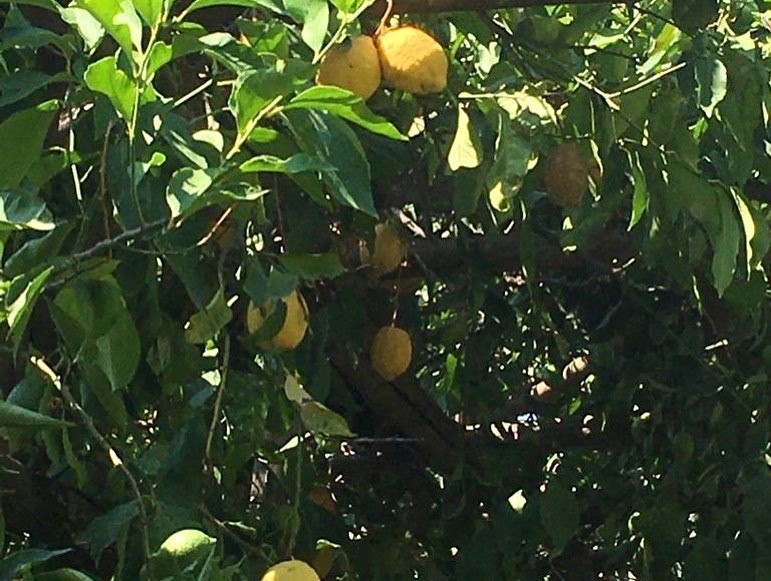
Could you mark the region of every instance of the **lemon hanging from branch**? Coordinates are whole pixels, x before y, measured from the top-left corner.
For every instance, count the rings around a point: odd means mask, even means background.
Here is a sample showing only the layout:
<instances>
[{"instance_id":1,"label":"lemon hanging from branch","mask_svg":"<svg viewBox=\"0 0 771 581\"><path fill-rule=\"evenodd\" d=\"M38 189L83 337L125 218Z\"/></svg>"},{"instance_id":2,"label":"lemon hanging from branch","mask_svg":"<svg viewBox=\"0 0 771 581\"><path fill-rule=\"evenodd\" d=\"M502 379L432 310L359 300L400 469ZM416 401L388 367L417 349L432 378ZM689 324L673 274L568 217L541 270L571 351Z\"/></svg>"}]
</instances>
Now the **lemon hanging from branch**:
<instances>
[{"instance_id":1,"label":"lemon hanging from branch","mask_svg":"<svg viewBox=\"0 0 771 581\"><path fill-rule=\"evenodd\" d=\"M372 96L381 84L381 69L377 49L371 37L364 35L358 35L351 38L346 42L335 46L322 58L316 80L317 84L336 86L350 91L365 100Z\"/></svg>"},{"instance_id":2,"label":"lemon hanging from branch","mask_svg":"<svg viewBox=\"0 0 771 581\"><path fill-rule=\"evenodd\" d=\"M305 562L298 560L291 560L279 563L270 568L262 577L260 581L321 581L315 570Z\"/></svg>"},{"instance_id":3,"label":"lemon hanging from branch","mask_svg":"<svg viewBox=\"0 0 771 581\"><path fill-rule=\"evenodd\" d=\"M281 299L285 307L285 314L281 328L273 337L260 344L265 348L270 348L283 351L292 350L300 344L306 333L308 326L308 311L306 303L298 291L294 290ZM247 328L250 334L254 334L260 330L265 322L267 314L276 308L276 299L270 299L260 308L250 301L247 311Z\"/></svg>"},{"instance_id":4,"label":"lemon hanging from branch","mask_svg":"<svg viewBox=\"0 0 771 581\"><path fill-rule=\"evenodd\" d=\"M384 81L391 87L415 94L428 94L442 92L447 85L448 67L448 59L442 46L429 34L416 26L407 25L384 30L377 38L377 47Z\"/></svg>"},{"instance_id":5,"label":"lemon hanging from branch","mask_svg":"<svg viewBox=\"0 0 771 581\"><path fill-rule=\"evenodd\" d=\"M370 358L373 369L382 377L388 381L392 381L406 372L411 362L412 356L412 343L409 335L405 330L395 326L384 326L378 330L374 337L370 352Z\"/></svg>"}]
</instances>

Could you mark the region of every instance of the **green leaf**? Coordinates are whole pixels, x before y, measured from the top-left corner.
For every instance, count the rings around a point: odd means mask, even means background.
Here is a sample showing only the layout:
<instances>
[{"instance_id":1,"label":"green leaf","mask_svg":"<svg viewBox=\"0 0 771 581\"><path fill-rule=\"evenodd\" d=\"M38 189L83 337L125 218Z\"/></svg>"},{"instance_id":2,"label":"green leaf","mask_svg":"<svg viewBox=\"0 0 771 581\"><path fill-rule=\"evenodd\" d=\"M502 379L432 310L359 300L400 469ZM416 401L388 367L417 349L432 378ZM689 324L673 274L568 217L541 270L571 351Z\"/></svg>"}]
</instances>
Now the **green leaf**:
<instances>
[{"instance_id":1,"label":"green leaf","mask_svg":"<svg viewBox=\"0 0 771 581\"><path fill-rule=\"evenodd\" d=\"M7 230L19 230L26 229L42 231L50 230L55 227L49 212L44 203L35 196L34 192L15 190L1 190L0 195L0 232Z\"/></svg>"},{"instance_id":2,"label":"green leaf","mask_svg":"<svg viewBox=\"0 0 771 581\"><path fill-rule=\"evenodd\" d=\"M24 333L35 305L44 288L45 283L53 272L53 267L48 267L28 282L21 293L8 308L7 321L10 328L10 334L14 347L15 352L18 348L19 344Z\"/></svg>"},{"instance_id":3,"label":"green leaf","mask_svg":"<svg viewBox=\"0 0 771 581\"><path fill-rule=\"evenodd\" d=\"M12 277L18 276L33 269L42 262L47 261L58 255L62 245L74 226L75 222L67 222L58 225L52 230L43 236L28 241L12 255L8 259L4 265L5 276Z\"/></svg>"},{"instance_id":4,"label":"green leaf","mask_svg":"<svg viewBox=\"0 0 771 581\"><path fill-rule=\"evenodd\" d=\"M90 547L91 554L95 562L99 561L102 553L106 548L114 544L118 538L120 531L128 527L132 520L138 516L139 508L136 500L131 501L117 506L104 514L94 518L83 533L83 539Z\"/></svg>"},{"instance_id":5,"label":"green leaf","mask_svg":"<svg viewBox=\"0 0 771 581\"><path fill-rule=\"evenodd\" d=\"M478 167L482 160L482 152L477 136L470 118L468 114L463 107L459 105L458 112L456 133L448 155L448 163L449 167L452 171L456 171L461 168L467 168L472 169Z\"/></svg>"},{"instance_id":6,"label":"green leaf","mask_svg":"<svg viewBox=\"0 0 771 581\"><path fill-rule=\"evenodd\" d=\"M70 568L62 568L51 571L40 573L36 573L34 577L35 581L97 581L96 578L77 570Z\"/></svg>"},{"instance_id":7,"label":"green leaf","mask_svg":"<svg viewBox=\"0 0 771 581\"><path fill-rule=\"evenodd\" d=\"M708 117L712 117L713 112L715 108L725 97L727 93L727 71L725 66L718 58L701 58L696 62L695 71L698 103L700 107Z\"/></svg>"},{"instance_id":8,"label":"green leaf","mask_svg":"<svg viewBox=\"0 0 771 581\"><path fill-rule=\"evenodd\" d=\"M133 49L141 51L142 31L142 23L135 9L132 0L79 0L79 5L89 11L99 22L109 35L113 37L129 58L132 58Z\"/></svg>"},{"instance_id":9,"label":"green leaf","mask_svg":"<svg viewBox=\"0 0 771 581\"><path fill-rule=\"evenodd\" d=\"M122 70L118 67L116 57L111 55L89 65L84 76L86 84L91 90L106 95L124 121L130 123L133 117L134 107L138 88L135 82Z\"/></svg>"},{"instance_id":10,"label":"green leaf","mask_svg":"<svg viewBox=\"0 0 771 581\"><path fill-rule=\"evenodd\" d=\"M649 199L650 195L648 189L647 181L643 170L640 164L639 155L629 153L629 160L631 172L629 178L633 185L633 189L632 210L628 227L630 231L640 220L648 209Z\"/></svg>"},{"instance_id":11,"label":"green leaf","mask_svg":"<svg viewBox=\"0 0 771 581\"><path fill-rule=\"evenodd\" d=\"M719 2L716 0L673 0L672 7L672 16L675 23L681 30L690 33L694 33L705 28L717 18L719 9Z\"/></svg>"},{"instance_id":12,"label":"green leaf","mask_svg":"<svg viewBox=\"0 0 771 581\"><path fill-rule=\"evenodd\" d=\"M105 33L105 29L95 17L86 9L71 5L65 8L58 8L63 21L75 27L85 44L85 48L89 52L93 51L103 39Z\"/></svg>"},{"instance_id":13,"label":"green leaf","mask_svg":"<svg viewBox=\"0 0 771 581\"><path fill-rule=\"evenodd\" d=\"M58 556L68 553L71 549L54 550L34 549L21 549L14 551L0 561L0 581L10 581L18 578L17 576L25 566L41 563Z\"/></svg>"},{"instance_id":14,"label":"green leaf","mask_svg":"<svg viewBox=\"0 0 771 581\"><path fill-rule=\"evenodd\" d=\"M241 135L252 129L251 125L254 119L272 102L279 97L291 93L294 88L292 78L283 71L279 71L275 69L264 69L239 77L234 85L229 101L229 106L237 121L238 131Z\"/></svg>"},{"instance_id":15,"label":"green leaf","mask_svg":"<svg viewBox=\"0 0 771 581\"><path fill-rule=\"evenodd\" d=\"M167 2L167 0L133 0L133 5L146 24L152 26L160 22L161 18L164 14L164 6Z\"/></svg>"},{"instance_id":16,"label":"green leaf","mask_svg":"<svg viewBox=\"0 0 771 581\"><path fill-rule=\"evenodd\" d=\"M322 175L334 198L339 202L373 216L377 216L372 195L370 167L361 143L351 129L341 120L333 116L316 111L292 111L284 113L290 122L292 130L303 150L318 157L321 161L338 169L334 172L326 172Z\"/></svg>"},{"instance_id":17,"label":"green leaf","mask_svg":"<svg viewBox=\"0 0 771 581\"><path fill-rule=\"evenodd\" d=\"M283 0L285 11L298 22L303 24L301 35L302 40L317 54L323 45L329 23L329 8L327 0Z\"/></svg>"},{"instance_id":18,"label":"green leaf","mask_svg":"<svg viewBox=\"0 0 771 581\"><path fill-rule=\"evenodd\" d=\"M139 335L133 321L126 310L121 315L117 317L108 332L100 337L96 341L97 354L96 363L108 378L113 390L123 389L132 379L139 364L141 347Z\"/></svg>"},{"instance_id":19,"label":"green leaf","mask_svg":"<svg viewBox=\"0 0 771 581\"><path fill-rule=\"evenodd\" d=\"M372 4L375 0L332 0L332 2L339 11L345 14L354 14L365 4Z\"/></svg>"},{"instance_id":20,"label":"green leaf","mask_svg":"<svg viewBox=\"0 0 771 581\"><path fill-rule=\"evenodd\" d=\"M540 515L542 524L554 543L556 549L561 552L579 528L579 506L573 494L557 482L549 482L546 491L540 498Z\"/></svg>"},{"instance_id":21,"label":"green leaf","mask_svg":"<svg viewBox=\"0 0 771 581\"><path fill-rule=\"evenodd\" d=\"M285 253L280 256L280 260L283 266L289 271L306 280L316 280L326 278L334 278L343 274L345 270L341 263L337 252L332 251L324 254L299 254Z\"/></svg>"},{"instance_id":22,"label":"green leaf","mask_svg":"<svg viewBox=\"0 0 771 581\"><path fill-rule=\"evenodd\" d=\"M173 174L166 191L166 198L173 218L188 216L207 204L204 194L206 194L213 182L215 171L206 169L182 168Z\"/></svg>"},{"instance_id":23,"label":"green leaf","mask_svg":"<svg viewBox=\"0 0 771 581\"><path fill-rule=\"evenodd\" d=\"M187 10L188 13L204 8L216 6L239 6L249 8L253 8L256 6L262 6L272 10L283 15L284 12L281 6L280 0L276 1L270 0L196 0L190 4Z\"/></svg>"},{"instance_id":24,"label":"green leaf","mask_svg":"<svg viewBox=\"0 0 771 581\"><path fill-rule=\"evenodd\" d=\"M239 165L239 170L244 173L265 172L271 172L291 174L300 173L310 171L333 171L336 169L329 164L323 162L316 157L304 154L296 154L286 159L282 159L278 157L270 155L261 155L253 157Z\"/></svg>"},{"instance_id":25,"label":"green leaf","mask_svg":"<svg viewBox=\"0 0 771 581\"><path fill-rule=\"evenodd\" d=\"M344 418L324 405L314 401L306 401L299 405L301 418L306 427L313 433L326 436L339 437L355 437Z\"/></svg>"},{"instance_id":26,"label":"green leaf","mask_svg":"<svg viewBox=\"0 0 771 581\"><path fill-rule=\"evenodd\" d=\"M56 101L47 101L32 108L13 113L0 123L0 188L14 188L18 186L29 170L38 160L43 149L44 141L50 125L58 110L58 105ZM0 222L3 222L3 209L0 205ZM8 204L9 200L3 200L4 205Z\"/></svg>"},{"instance_id":27,"label":"green leaf","mask_svg":"<svg viewBox=\"0 0 771 581\"><path fill-rule=\"evenodd\" d=\"M97 339L109 333L118 319L129 316L121 290L114 278L107 276L102 278L75 280L60 290L53 302L52 315L55 323L72 353L77 353L86 346L95 346Z\"/></svg>"},{"instance_id":28,"label":"green leaf","mask_svg":"<svg viewBox=\"0 0 771 581\"><path fill-rule=\"evenodd\" d=\"M152 46L148 55L147 60L148 63L146 67L145 76L149 80L158 70L171 61L173 54L172 47L166 43L160 42L156 42Z\"/></svg>"},{"instance_id":29,"label":"green leaf","mask_svg":"<svg viewBox=\"0 0 771 581\"><path fill-rule=\"evenodd\" d=\"M47 416L26 408L4 401L0 400L0 427L20 427L44 429L59 428L72 426L72 423Z\"/></svg>"},{"instance_id":30,"label":"green leaf","mask_svg":"<svg viewBox=\"0 0 771 581\"><path fill-rule=\"evenodd\" d=\"M393 124L384 118L373 113L360 97L344 89L331 86L314 86L295 96L283 109L287 110L298 109L314 109L335 115L360 126L374 133L396 140L404 140L408 139Z\"/></svg>"},{"instance_id":31,"label":"green leaf","mask_svg":"<svg viewBox=\"0 0 771 581\"><path fill-rule=\"evenodd\" d=\"M734 276L741 237L739 226L734 210L733 200L729 198L729 194L718 190L717 195L721 223L718 231L711 233L710 239L713 247L713 257L712 266L713 284L721 297L732 281Z\"/></svg>"},{"instance_id":32,"label":"green leaf","mask_svg":"<svg viewBox=\"0 0 771 581\"><path fill-rule=\"evenodd\" d=\"M63 73L52 76L50 76L40 71L28 69L21 69L10 73L0 77L0 107L4 107L19 101L38 90L54 82L58 82L70 80L69 76Z\"/></svg>"},{"instance_id":33,"label":"green leaf","mask_svg":"<svg viewBox=\"0 0 771 581\"><path fill-rule=\"evenodd\" d=\"M232 311L228 305L224 295L224 291L220 289L204 310L200 311L192 316L185 331L185 338L187 342L195 344L204 343L215 336L228 323L232 320Z\"/></svg>"}]
</instances>

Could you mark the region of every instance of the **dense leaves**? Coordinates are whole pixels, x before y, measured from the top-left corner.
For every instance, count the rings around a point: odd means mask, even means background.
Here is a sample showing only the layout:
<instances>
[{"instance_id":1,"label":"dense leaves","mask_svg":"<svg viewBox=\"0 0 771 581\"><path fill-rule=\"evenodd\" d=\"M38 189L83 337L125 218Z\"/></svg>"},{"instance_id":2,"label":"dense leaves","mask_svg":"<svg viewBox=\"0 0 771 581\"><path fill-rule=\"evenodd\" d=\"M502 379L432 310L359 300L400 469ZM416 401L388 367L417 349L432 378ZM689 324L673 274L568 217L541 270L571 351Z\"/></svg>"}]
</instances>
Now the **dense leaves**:
<instances>
[{"instance_id":1,"label":"dense leaves","mask_svg":"<svg viewBox=\"0 0 771 581\"><path fill-rule=\"evenodd\" d=\"M451 58L448 89L424 97L382 87L366 102L346 90L314 83L319 61L348 35L376 31L384 4L357 0L33 0L0 3L0 332L0 434L3 439L0 579L258 579L272 564L295 558L311 564L325 579L767 579L771 513L768 265L771 246L770 18L762 3L689 0L519 8L395 17L430 31ZM269 349L288 309L266 309L258 333L248 334L247 304L274 304L297 288L309 307L309 328L297 350ZM407 373L388 383L374 371L368 356L374 332L395 322L412 337L412 362ZM377 223L393 223L411 249L405 263L383 276L369 266ZM545 161L565 143L587 187L570 207L556 206L545 191L565 163ZM205 531L206 546L183 562L165 558L159 548L173 532L185 529Z\"/></svg>"}]
</instances>

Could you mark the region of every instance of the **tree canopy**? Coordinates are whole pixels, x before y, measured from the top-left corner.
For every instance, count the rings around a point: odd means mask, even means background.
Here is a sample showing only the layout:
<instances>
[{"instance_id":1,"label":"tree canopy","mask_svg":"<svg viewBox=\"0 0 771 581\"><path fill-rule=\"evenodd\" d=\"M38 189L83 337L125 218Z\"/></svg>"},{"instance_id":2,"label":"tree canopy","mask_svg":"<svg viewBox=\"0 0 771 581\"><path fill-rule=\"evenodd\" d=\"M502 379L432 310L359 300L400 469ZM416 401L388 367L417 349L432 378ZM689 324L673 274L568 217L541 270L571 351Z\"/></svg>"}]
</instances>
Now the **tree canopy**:
<instances>
[{"instance_id":1,"label":"tree canopy","mask_svg":"<svg viewBox=\"0 0 771 581\"><path fill-rule=\"evenodd\" d=\"M215 0L2 0L0 9L0 283L1 579L258 579L280 561L305 561L324 579L768 580L771 512L769 266L771 203L771 14L760 1L677 0L549 5L519 1ZM363 79L339 67L366 63L386 79L362 96L319 75L319 65L335 54L334 79ZM384 32L406 24L426 33L395 56L384 61ZM431 83L399 83L432 58Z\"/></svg>"}]
</instances>

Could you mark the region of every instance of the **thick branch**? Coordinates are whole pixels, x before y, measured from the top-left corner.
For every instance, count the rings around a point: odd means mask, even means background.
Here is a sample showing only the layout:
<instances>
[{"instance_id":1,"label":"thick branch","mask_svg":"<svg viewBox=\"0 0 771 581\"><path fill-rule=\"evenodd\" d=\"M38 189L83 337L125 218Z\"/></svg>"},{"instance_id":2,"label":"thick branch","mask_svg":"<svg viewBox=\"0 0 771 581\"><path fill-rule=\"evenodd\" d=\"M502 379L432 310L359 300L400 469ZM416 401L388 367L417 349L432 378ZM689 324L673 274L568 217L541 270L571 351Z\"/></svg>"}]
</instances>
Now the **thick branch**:
<instances>
[{"instance_id":1,"label":"thick branch","mask_svg":"<svg viewBox=\"0 0 771 581\"><path fill-rule=\"evenodd\" d=\"M553 5L558 4L587 4L610 3L594 0L565 0L561 1L549 0L393 0L393 13L437 13L441 12L491 10L506 8ZM376 4L376 8L382 13L385 2L381 1Z\"/></svg>"},{"instance_id":2,"label":"thick branch","mask_svg":"<svg viewBox=\"0 0 771 581\"><path fill-rule=\"evenodd\" d=\"M403 434L416 440L417 445L430 464L447 474L453 471L458 459L458 445L460 438L459 428L417 384L406 379L401 379L396 382L384 382L364 360L355 368L347 356L331 346L328 351L330 361L340 376L362 396L371 410L393 425Z\"/></svg>"}]
</instances>

